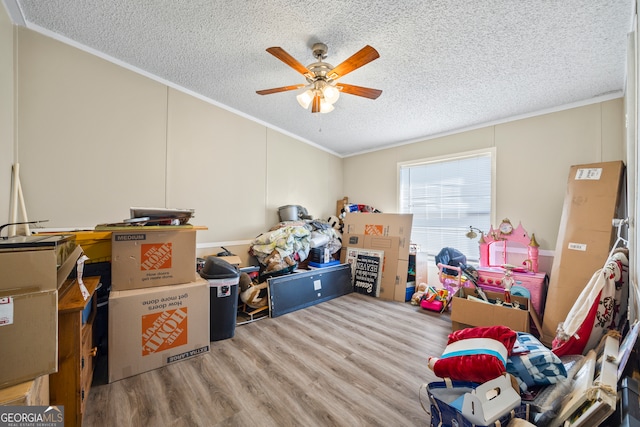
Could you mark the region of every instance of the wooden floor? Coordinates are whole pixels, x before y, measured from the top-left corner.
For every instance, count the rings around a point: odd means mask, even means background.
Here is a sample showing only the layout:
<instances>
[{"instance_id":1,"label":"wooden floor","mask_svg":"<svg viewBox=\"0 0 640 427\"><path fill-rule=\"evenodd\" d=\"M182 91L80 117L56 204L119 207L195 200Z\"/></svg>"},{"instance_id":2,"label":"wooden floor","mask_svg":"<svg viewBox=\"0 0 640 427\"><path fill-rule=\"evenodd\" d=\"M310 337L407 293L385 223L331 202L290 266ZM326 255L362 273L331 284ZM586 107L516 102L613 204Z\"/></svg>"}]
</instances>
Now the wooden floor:
<instances>
[{"instance_id":1,"label":"wooden floor","mask_svg":"<svg viewBox=\"0 0 640 427\"><path fill-rule=\"evenodd\" d=\"M263 319L236 327L234 338L213 342L210 353L109 384L95 385L91 388L85 411L84 426L145 426L279 426L429 426L429 417L420 405L419 390L421 383L438 380L427 367L427 357L441 355L452 326L448 315L429 312L405 303L389 302L354 293L279 317Z\"/></svg>"}]
</instances>

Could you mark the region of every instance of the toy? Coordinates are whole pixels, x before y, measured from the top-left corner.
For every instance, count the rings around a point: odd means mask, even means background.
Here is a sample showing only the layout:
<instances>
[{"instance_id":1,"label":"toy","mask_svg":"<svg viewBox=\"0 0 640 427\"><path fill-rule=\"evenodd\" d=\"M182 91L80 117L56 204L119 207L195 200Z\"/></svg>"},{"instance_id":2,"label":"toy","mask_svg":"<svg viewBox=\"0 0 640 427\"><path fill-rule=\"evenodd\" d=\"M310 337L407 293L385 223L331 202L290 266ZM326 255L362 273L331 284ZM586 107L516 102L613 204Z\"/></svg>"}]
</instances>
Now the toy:
<instances>
[{"instance_id":1,"label":"toy","mask_svg":"<svg viewBox=\"0 0 640 427\"><path fill-rule=\"evenodd\" d=\"M346 203L342 209L341 208L340 218L343 219L345 218L347 213L354 212L377 213L381 213L381 211L373 207L368 205L358 204L352 204Z\"/></svg>"},{"instance_id":2,"label":"toy","mask_svg":"<svg viewBox=\"0 0 640 427\"><path fill-rule=\"evenodd\" d=\"M522 263L524 267L513 270L519 272L529 272L538 273L539 246L533 233L530 237L520 222L515 229L509 219L505 217L495 230L492 225L486 236L480 229L480 237L478 241L480 254L480 267L497 267L508 263L508 243L524 246L527 250L527 258ZM495 252L502 252L502 259L498 261L490 259L490 247L495 244L503 247ZM466 236L473 238L478 235L473 231L473 227L470 227L470 231Z\"/></svg>"},{"instance_id":3,"label":"toy","mask_svg":"<svg viewBox=\"0 0 640 427\"><path fill-rule=\"evenodd\" d=\"M327 222L334 230L337 238L340 242L342 245L342 237L343 227L344 225L342 221L336 216L330 216L327 220Z\"/></svg>"},{"instance_id":4,"label":"toy","mask_svg":"<svg viewBox=\"0 0 640 427\"><path fill-rule=\"evenodd\" d=\"M448 290L443 288L439 289L430 286L425 294L420 301L421 308L431 311L434 311L442 313L446 309L448 308L450 299L450 294Z\"/></svg>"},{"instance_id":5,"label":"toy","mask_svg":"<svg viewBox=\"0 0 640 427\"><path fill-rule=\"evenodd\" d=\"M267 306L267 297L261 291L267 287L267 281L255 285L250 277L247 273L241 273L239 278L240 298L243 303L252 308L259 308Z\"/></svg>"},{"instance_id":6,"label":"toy","mask_svg":"<svg viewBox=\"0 0 640 427\"><path fill-rule=\"evenodd\" d=\"M410 301L411 305L415 305L415 306L419 305L422 298L426 293L429 286L425 283L420 283L416 288L416 290L412 296Z\"/></svg>"},{"instance_id":7,"label":"toy","mask_svg":"<svg viewBox=\"0 0 640 427\"><path fill-rule=\"evenodd\" d=\"M275 249L264 261L265 268L263 274L277 272L281 271L286 270L296 265L296 263L290 256L282 257L280 253Z\"/></svg>"}]
</instances>

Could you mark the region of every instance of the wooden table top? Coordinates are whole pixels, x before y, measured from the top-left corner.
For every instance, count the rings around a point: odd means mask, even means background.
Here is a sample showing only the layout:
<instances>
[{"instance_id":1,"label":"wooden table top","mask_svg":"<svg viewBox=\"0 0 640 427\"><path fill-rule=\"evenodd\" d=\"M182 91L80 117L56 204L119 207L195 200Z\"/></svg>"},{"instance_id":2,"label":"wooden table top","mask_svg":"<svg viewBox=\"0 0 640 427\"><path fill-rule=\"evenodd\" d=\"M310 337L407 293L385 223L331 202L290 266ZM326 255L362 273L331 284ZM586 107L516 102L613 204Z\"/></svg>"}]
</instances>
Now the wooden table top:
<instances>
[{"instance_id":1,"label":"wooden table top","mask_svg":"<svg viewBox=\"0 0 640 427\"><path fill-rule=\"evenodd\" d=\"M100 282L100 276L93 276L89 277L84 277L82 280L90 295L90 297L86 300L83 298L77 278L72 279L68 279L64 282L59 291L58 304L58 312L69 312L82 310L90 300Z\"/></svg>"}]
</instances>

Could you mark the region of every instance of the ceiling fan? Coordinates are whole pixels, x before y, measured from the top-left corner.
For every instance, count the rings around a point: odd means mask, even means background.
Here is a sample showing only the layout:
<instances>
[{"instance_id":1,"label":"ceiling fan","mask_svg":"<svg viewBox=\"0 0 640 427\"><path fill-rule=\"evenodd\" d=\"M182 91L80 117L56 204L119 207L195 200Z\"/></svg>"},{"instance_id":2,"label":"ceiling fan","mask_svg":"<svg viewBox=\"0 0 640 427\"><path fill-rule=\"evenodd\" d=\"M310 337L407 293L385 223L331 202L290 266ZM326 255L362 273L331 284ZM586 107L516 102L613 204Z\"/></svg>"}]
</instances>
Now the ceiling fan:
<instances>
[{"instance_id":1,"label":"ceiling fan","mask_svg":"<svg viewBox=\"0 0 640 427\"><path fill-rule=\"evenodd\" d=\"M296 97L301 106L306 109L311 105L311 113L328 113L334 109L333 104L338 100L340 92L372 99L378 98L382 92L381 90L335 82L340 78L378 58L380 54L372 47L367 45L350 57L335 67L328 63L323 61L327 56L328 47L322 43L317 43L312 46L312 52L317 61L306 67L294 58L280 47L271 47L265 50L303 75L309 84L299 84L263 90L256 91L257 94L264 95L306 88L303 92Z\"/></svg>"}]
</instances>

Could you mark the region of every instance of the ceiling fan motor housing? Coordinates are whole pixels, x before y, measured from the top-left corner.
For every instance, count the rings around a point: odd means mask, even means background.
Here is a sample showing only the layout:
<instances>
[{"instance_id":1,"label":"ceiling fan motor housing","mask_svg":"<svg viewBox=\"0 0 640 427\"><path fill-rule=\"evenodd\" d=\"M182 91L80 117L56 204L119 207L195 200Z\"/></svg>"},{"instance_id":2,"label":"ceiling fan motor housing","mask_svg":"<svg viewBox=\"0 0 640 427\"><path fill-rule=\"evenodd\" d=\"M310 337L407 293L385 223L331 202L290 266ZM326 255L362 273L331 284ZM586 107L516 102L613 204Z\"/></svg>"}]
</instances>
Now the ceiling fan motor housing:
<instances>
[{"instance_id":1,"label":"ceiling fan motor housing","mask_svg":"<svg viewBox=\"0 0 640 427\"><path fill-rule=\"evenodd\" d=\"M314 57L318 60L322 60L326 58L327 56L328 48L326 44L320 43L315 43L312 47L312 52Z\"/></svg>"}]
</instances>

